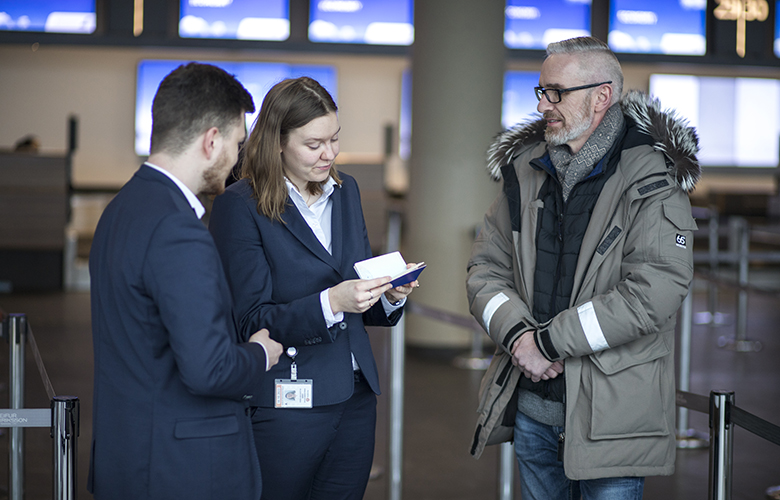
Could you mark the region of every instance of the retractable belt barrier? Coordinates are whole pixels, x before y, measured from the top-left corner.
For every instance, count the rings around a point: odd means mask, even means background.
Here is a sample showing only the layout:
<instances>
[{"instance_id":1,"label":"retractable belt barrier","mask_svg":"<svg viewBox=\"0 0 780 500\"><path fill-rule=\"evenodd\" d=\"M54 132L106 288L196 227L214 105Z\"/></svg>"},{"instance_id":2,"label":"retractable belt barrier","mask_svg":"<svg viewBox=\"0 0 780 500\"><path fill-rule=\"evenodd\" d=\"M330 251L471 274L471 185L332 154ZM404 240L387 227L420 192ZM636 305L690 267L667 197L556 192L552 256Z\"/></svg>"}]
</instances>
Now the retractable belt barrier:
<instances>
[{"instance_id":1,"label":"retractable belt barrier","mask_svg":"<svg viewBox=\"0 0 780 500\"><path fill-rule=\"evenodd\" d=\"M2 335L9 343L9 409L0 409L0 427L9 427L9 477L8 500L22 500L24 496L24 442L23 427L49 427L53 440L53 500L74 500L76 496L77 439L79 434L80 416L79 399L74 396L57 396L49 379L32 330L24 314L12 314L5 316L0 312L2 319ZM24 388L25 346L29 342L32 354L51 404L50 408L36 409L24 408Z\"/></svg>"},{"instance_id":2,"label":"retractable belt barrier","mask_svg":"<svg viewBox=\"0 0 780 500\"><path fill-rule=\"evenodd\" d=\"M737 425L754 434L775 444L780 446L780 427L735 406L734 401L735 397L733 391L711 391L709 399L700 395L680 391L676 391L677 405L696 411L709 414L710 430L710 454L709 477L710 481L708 499L713 500L730 500L732 496L733 434L734 426Z\"/></svg>"},{"instance_id":3,"label":"retractable belt barrier","mask_svg":"<svg viewBox=\"0 0 780 500\"><path fill-rule=\"evenodd\" d=\"M734 393L726 391L712 391L709 397L679 390L676 393L676 403L679 407L709 414L710 430L709 449L710 453L709 490L708 499L713 500L731 500L733 445L733 426L737 425L754 434L780 446L780 427L742 409L734 405ZM514 452L511 443L502 443L500 453L499 500L509 500L513 498L513 490ZM471 328L475 322L473 318L452 313L409 301L406 306L407 312L424 316L457 326Z\"/></svg>"}]
</instances>

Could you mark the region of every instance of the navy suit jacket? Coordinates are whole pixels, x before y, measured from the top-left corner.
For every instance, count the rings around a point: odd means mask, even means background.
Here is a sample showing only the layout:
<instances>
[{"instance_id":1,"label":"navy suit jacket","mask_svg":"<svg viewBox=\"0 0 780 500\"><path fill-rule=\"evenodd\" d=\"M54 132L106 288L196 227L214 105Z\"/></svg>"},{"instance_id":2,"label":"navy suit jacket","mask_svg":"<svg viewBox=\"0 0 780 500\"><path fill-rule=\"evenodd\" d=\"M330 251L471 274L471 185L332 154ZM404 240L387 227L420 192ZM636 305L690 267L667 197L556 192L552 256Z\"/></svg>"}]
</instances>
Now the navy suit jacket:
<instances>
[{"instance_id":1,"label":"navy suit jacket","mask_svg":"<svg viewBox=\"0 0 780 500\"><path fill-rule=\"evenodd\" d=\"M266 357L262 346L254 343L240 345L231 312L230 294L214 242L178 187L162 173L143 165L106 208L96 229L90 257L92 323L95 365L93 427L89 488L97 499L259 499L262 483L245 400L251 398L265 376Z\"/></svg>"},{"instance_id":2,"label":"navy suit jacket","mask_svg":"<svg viewBox=\"0 0 780 500\"><path fill-rule=\"evenodd\" d=\"M340 173L343 183L332 192L332 255L323 247L290 199L280 223L257 213L257 204L247 180L243 179L227 188L226 192L215 199L210 218L209 227L221 256L235 302L234 309L241 334L245 336L261 327L269 328L272 337L286 348L294 345L299 351L296 361L299 379L313 379L313 406L329 405L345 401L352 395L354 383L350 352L354 353L356 359L373 391L379 395L378 373L365 326L393 326L401 316L402 309L395 310L388 319L380 300L364 314L345 313L344 320L328 329L323 314L319 296L322 291L343 281L358 278L353 267L354 263L372 256L366 230L357 184L351 176ZM253 403L266 408L274 405L274 378L290 379L290 359L284 354L278 364L272 368L259 396Z\"/></svg>"}]
</instances>

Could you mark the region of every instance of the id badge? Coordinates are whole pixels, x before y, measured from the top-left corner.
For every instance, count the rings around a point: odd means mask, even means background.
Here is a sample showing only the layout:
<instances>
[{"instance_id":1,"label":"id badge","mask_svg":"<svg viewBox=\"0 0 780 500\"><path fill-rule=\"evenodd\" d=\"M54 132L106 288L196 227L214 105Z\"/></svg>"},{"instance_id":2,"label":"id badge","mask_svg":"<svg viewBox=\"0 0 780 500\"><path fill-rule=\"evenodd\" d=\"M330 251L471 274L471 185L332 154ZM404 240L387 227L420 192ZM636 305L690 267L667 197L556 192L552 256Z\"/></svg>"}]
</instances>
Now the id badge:
<instances>
[{"instance_id":1,"label":"id badge","mask_svg":"<svg viewBox=\"0 0 780 500\"><path fill-rule=\"evenodd\" d=\"M313 384L311 379L302 379L298 380L284 379L275 379L275 408L312 408L312 390Z\"/></svg>"}]
</instances>

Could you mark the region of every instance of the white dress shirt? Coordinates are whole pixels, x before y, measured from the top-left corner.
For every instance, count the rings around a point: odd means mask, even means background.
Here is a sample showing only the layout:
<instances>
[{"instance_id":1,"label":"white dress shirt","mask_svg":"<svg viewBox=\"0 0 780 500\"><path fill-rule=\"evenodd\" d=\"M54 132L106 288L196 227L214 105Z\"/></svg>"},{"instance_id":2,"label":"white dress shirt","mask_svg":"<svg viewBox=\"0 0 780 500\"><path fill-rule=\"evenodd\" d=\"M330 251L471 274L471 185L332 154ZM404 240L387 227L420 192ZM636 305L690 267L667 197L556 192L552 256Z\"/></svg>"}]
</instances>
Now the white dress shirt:
<instances>
[{"instance_id":1,"label":"white dress shirt","mask_svg":"<svg viewBox=\"0 0 780 500\"><path fill-rule=\"evenodd\" d=\"M323 191L320 197L309 207L297 187L285 176L286 184L290 198L323 247L332 255L332 238L331 225L332 204L331 196L338 184L330 176L322 187ZM333 314L328 295L329 289L320 292L320 301L324 318L328 328L344 320L344 312ZM395 304L390 303L383 293L381 299L384 310L388 316L397 309L403 306L406 300L405 298ZM353 354L352 359L353 369L358 370L359 368Z\"/></svg>"},{"instance_id":2,"label":"white dress shirt","mask_svg":"<svg viewBox=\"0 0 780 500\"><path fill-rule=\"evenodd\" d=\"M145 162L145 165L158 171L172 180L183 193L199 219L201 219L205 213L205 208L197 197L188 187L172 174L166 170L149 162Z\"/></svg>"}]
</instances>

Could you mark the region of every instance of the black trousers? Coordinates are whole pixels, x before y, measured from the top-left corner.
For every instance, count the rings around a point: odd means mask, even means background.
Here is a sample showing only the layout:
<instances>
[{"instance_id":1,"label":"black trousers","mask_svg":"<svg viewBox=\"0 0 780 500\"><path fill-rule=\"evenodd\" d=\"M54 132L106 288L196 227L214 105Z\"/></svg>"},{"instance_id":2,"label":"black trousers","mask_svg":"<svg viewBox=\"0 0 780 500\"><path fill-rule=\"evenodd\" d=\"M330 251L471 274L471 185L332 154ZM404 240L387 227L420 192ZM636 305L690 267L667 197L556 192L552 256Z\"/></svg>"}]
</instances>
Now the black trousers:
<instances>
[{"instance_id":1,"label":"black trousers","mask_svg":"<svg viewBox=\"0 0 780 500\"><path fill-rule=\"evenodd\" d=\"M305 409L258 408L252 418L254 434L262 476L262 500L302 500L363 499L373 460L376 422L376 396L362 376L356 375L355 389L351 398L342 403ZM314 390L316 395L316 380Z\"/></svg>"}]
</instances>

